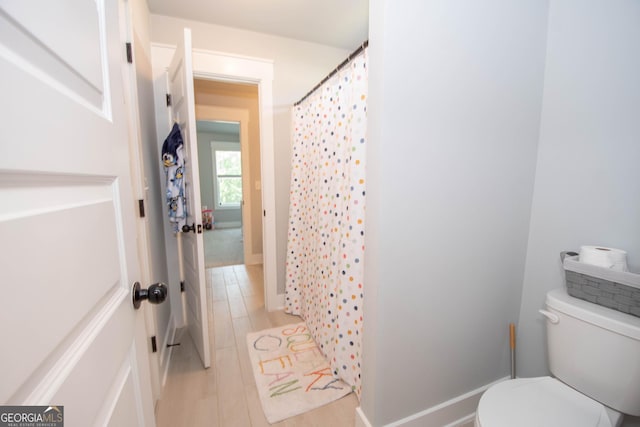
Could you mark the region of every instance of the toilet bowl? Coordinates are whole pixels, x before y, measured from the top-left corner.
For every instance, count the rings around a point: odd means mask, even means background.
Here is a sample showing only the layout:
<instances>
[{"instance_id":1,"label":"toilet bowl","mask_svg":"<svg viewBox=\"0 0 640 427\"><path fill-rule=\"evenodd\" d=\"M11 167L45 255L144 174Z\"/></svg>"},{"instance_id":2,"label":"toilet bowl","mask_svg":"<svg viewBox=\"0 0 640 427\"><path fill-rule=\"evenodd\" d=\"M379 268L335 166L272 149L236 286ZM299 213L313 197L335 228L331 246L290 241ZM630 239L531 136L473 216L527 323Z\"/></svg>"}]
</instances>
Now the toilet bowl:
<instances>
[{"instance_id":1,"label":"toilet bowl","mask_svg":"<svg viewBox=\"0 0 640 427\"><path fill-rule=\"evenodd\" d=\"M546 310L539 311L546 317L547 345L549 368L553 376L507 380L491 386L481 397L476 413L475 426L480 427L619 427L625 414L640 416L640 318L620 312L569 296L564 289L556 289L547 293Z\"/></svg>"},{"instance_id":2,"label":"toilet bowl","mask_svg":"<svg viewBox=\"0 0 640 427\"><path fill-rule=\"evenodd\" d=\"M509 380L494 385L483 394L476 413L475 426L480 427L618 427L622 420L621 414L582 394L556 379L551 377L538 377Z\"/></svg>"}]
</instances>

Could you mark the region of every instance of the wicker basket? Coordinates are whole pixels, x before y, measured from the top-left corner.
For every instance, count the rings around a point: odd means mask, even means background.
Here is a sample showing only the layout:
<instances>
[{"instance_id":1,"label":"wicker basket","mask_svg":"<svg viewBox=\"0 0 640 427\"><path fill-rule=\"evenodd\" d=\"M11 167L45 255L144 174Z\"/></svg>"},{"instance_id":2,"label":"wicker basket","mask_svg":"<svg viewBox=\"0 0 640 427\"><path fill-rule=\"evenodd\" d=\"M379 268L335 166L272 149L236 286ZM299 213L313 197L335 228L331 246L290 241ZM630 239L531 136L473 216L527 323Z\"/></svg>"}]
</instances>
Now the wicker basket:
<instances>
[{"instance_id":1,"label":"wicker basket","mask_svg":"<svg viewBox=\"0 0 640 427\"><path fill-rule=\"evenodd\" d=\"M628 272L622 272L578 262L578 256L563 256L563 264L568 295L581 299L625 313L640 317L640 275Z\"/></svg>"}]
</instances>

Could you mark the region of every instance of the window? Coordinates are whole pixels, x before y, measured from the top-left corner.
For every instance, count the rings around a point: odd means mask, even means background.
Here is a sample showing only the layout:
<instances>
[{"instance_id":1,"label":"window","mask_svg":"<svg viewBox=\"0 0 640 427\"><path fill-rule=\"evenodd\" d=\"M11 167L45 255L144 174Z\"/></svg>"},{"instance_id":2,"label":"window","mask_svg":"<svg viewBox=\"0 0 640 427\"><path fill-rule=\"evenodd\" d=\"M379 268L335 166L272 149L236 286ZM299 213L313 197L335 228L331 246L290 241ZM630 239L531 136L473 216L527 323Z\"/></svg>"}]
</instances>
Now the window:
<instances>
[{"instance_id":1,"label":"window","mask_svg":"<svg viewBox=\"0 0 640 427\"><path fill-rule=\"evenodd\" d=\"M215 193L216 199L216 206L219 208L235 208L239 207L242 201L242 183L241 154L239 150L214 150L216 189Z\"/></svg>"}]
</instances>

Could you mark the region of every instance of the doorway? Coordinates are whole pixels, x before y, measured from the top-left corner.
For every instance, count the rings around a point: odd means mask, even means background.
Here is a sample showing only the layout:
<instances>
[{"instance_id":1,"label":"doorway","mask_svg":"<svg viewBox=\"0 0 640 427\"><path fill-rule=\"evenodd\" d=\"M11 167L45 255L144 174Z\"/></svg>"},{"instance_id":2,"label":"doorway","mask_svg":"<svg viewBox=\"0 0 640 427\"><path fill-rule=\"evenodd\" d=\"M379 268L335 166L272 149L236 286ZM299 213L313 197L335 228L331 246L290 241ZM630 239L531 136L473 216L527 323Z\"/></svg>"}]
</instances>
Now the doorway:
<instances>
[{"instance_id":1,"label":"doorway","mask_svg":"<svg viewBox=\"0 0 640 427\"><path fill-rule=\"evenodd\" d=\"M203 215L205 268L244 264L244 252L250 248L244 248L244 222L242 217L244 198L251 196L243 191L243 184L247 179L242 172L248 172L247 167L243 167L243 155L241 147L240 122L207 120L197 120L196 124L199 149L199 161L201 200ZM249 233L251 233L249 221Z\"/></svg>"},{"instance_id":2,"label":"doorway","mask_svg":"<svg viewBox=\"0 0 640 427\"><path fill-rule=\"evenodd\" d=\"M213 219L211 231L205 231L205 254L207 267L240 264L262 264L262 210L260 147L260 133L258 88L256 84L234 83L196 78L194 84L196 111L202 205L207 207Z\"/></svg>"},{"instance_id":3,"label":"doorway","mask_svg":"<svg viewBox=\"0 0 640 427\"><path fill-rule=\"evenodd\" d=\"M202 50L193 50L193 76L197 85L201 80L223 82L241 85L257 86L258 96L258 137L259 143L258 154L251 156L261 169L261 174L252 185L260 187L262 213L260 211L262 232L254 244L260 246L264 273L264 294L266 309L272 311L284 307L284 294L278 294L278 271L276 257L276 220L274 133L273 90L273 62L269 60L259 59ZM176 51L174 46L153 44L152 49L154 61L154 71L157 75L154 86L157 112L167 111L166 118L159 112L157 123L159 135L167 135L173 122L168 109L164 110L166 103L166 95L170 92L165 71ZM177 258L179 250L171 233L167 232L167 257L170 263ZM176 319L182 319L184 314L182 299L178 293L172 300L171 308ZM180 280L175 276L180 267L176 263L170 271L170 280L175 281Z\"/></svg>"}]
</instances>

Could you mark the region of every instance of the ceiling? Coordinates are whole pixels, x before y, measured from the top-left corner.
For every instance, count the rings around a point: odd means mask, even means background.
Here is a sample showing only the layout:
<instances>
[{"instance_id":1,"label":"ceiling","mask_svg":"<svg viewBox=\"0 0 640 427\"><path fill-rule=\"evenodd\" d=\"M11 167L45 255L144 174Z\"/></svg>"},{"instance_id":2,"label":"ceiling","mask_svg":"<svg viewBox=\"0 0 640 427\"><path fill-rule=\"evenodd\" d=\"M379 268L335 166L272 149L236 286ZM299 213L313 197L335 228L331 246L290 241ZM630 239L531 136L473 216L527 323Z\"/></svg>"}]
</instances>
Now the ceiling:
<instances>
[{"instance_id":1,"label":"ceiling","mask_svg":"<svg viewBox=\"0 0 640 427\"><path fill-rule=\"evenodd\" d=\"M147 0L151 13L181 18L264 33L337 47L349 50L354 50L368 39L368 0L179 0Z\"/></svg>"},{"instance_id":2,"label":"ceiling","mask_svg":"<svg viewBox=\"0 0 640 427\"><path fill-rule=\"evenodd\" d=\"M240 123L236 122L218 121L213 121L197 120L196 123L196 128L198 132L220 133L234 135L239 135L240 129Z\"/></svg>"}]
</instances>

